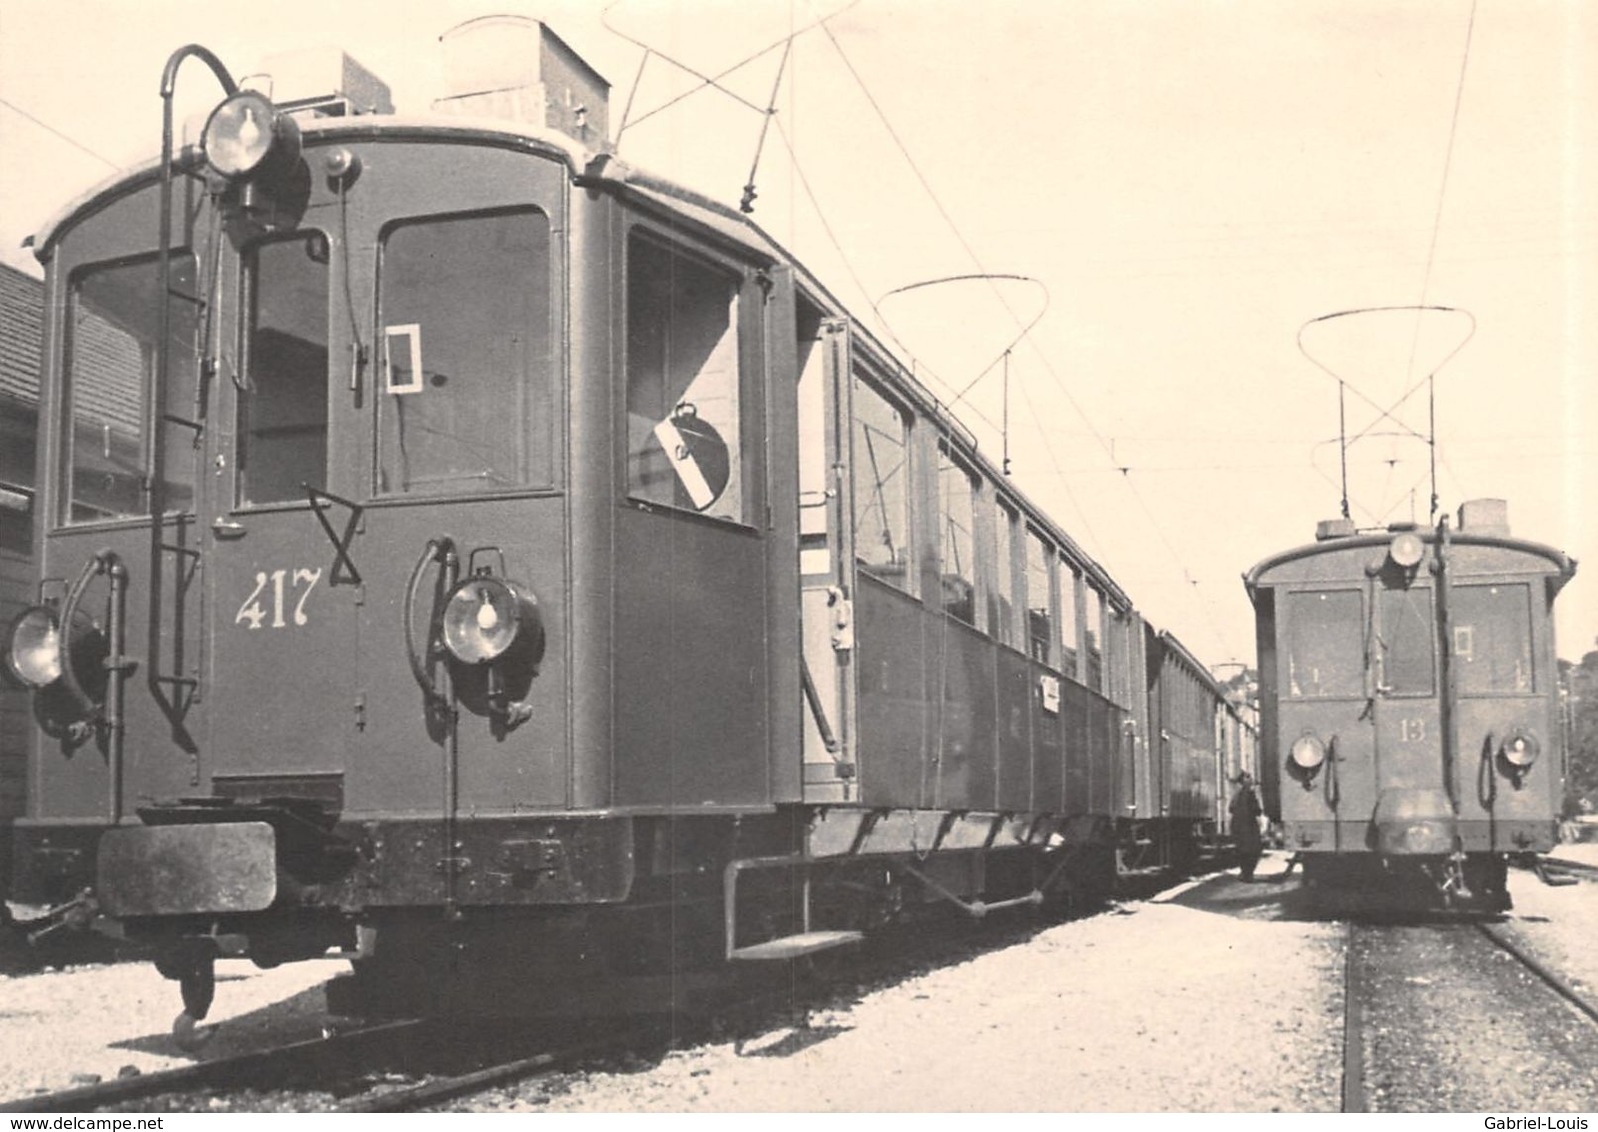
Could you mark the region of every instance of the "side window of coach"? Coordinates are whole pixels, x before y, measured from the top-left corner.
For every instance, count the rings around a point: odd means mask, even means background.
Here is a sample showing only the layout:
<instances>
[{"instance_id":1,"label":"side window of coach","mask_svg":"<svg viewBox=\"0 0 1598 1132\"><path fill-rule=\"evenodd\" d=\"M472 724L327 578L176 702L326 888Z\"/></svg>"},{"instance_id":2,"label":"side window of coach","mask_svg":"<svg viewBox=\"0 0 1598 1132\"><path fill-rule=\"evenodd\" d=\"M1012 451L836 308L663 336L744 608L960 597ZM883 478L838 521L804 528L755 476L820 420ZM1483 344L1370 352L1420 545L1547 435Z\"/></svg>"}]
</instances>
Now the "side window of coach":
<instances>
[{"instance_id":1,"label":"side window of coach","mask_svg":"<svg viewBox=\"0 0 1598 1132\"><path fill-rule=\"evenodd\" d=\"M631 498L737 522L745 521L742 432L744 413L739 350L739 278L634 232L628 241L627 312L627 350L628 490Z\"/></svg>"},{"instance_id":2,"label":"side window of coach","mask_svg":"<svg viewBox=\"0 0 1598 1132\"><path fill-rule=\"evenodd\" d=\"M855 376L853 388L854 419L852 453L855 553L863 571L905 590L911 589L910 552L910 482L908 460L908 429L905 416L875 389Z\"/></svg>"},{"instance_id":3,"label":"side window of coach","mask_svg":"<svg viewBox=\"0 0 1598 1132\"><path fill-rule=\"evenodd\" d=\"M942 603L944 611L971 625L976 625L976 575L974 521L975 484L972 475L951 455L946 446L939 444L939 487Z\"/></svg>"}]
</instances>

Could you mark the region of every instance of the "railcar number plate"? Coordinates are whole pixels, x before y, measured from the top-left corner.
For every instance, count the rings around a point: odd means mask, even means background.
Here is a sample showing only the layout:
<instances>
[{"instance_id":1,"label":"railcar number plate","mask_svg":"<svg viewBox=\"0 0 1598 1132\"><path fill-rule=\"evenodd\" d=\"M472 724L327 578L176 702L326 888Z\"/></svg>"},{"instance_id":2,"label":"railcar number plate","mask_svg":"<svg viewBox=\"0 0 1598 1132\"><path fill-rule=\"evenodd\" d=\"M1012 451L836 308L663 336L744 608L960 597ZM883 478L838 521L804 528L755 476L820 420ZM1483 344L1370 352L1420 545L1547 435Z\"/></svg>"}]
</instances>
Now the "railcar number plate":
<instances>
[{"instance_id":1,"label":"railcar number plate","mask_svg":"<svg viewBox=\"0 0 1598 1132\"><path fill-rule=\"evenodd\" d=\"M312 590L320 579L322 569L290 567L256 572L254 587L241 605L235 617L235 624L242 624L252 631L267 627L275 629L309 624L310 618L306 606Z\"/></svg>"}]
</instances>

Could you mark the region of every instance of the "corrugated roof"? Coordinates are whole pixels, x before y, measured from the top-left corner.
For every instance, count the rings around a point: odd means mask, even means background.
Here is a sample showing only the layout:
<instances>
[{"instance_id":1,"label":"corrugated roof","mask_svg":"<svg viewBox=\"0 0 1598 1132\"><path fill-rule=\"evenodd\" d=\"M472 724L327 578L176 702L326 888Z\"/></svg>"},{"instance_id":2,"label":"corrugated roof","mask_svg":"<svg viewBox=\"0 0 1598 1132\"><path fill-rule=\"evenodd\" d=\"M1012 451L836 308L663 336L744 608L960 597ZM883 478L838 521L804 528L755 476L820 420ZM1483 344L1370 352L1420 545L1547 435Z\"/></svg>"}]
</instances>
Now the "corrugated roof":
<instances>
[{"instance_id":1,"label":"corrugated roof","mask_svg":"<svg viewBox=\"0 0 1598 1132\"><path fill-rule=\"evenodd\" d=\"M32 405L38 401L43 308L43 283L8 265L0 263L0 395Z\"/></svg>"}]
</instances>

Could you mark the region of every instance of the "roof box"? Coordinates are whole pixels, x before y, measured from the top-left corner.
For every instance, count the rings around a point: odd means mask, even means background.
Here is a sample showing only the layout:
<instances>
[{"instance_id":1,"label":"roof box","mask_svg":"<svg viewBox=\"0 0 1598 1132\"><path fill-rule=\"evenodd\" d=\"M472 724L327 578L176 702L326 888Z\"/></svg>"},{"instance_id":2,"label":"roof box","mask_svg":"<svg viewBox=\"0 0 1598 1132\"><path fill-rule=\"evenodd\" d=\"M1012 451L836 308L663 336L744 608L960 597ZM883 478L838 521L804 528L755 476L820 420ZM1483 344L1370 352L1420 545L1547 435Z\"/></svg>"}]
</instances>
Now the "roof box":
<instances>
[{"instance_id":1,"label":"roof box","mask_svg":"<svg viewBox=\"0 0 1598 1132\"><path fill-rule=\"evenodd\" d=\"M278 107L292 112L307 111L319 116L340 116L366 114L393 114L391 88L340 48L329 46L297 50L271 55L262 62L260 75L250 76L259 82L259 87Z\"/></svg>"},{"instance_id":2,"label":"roof box","mask_svg":"<svg viewBox=\"0 0 1598 1132\"><path fill-rule=\"evenodd\" d=\"M451 28L440 37L444 52L445 96L434 103L434 111L462 116L503 118L554 129L593 149L608 147L608 99L610 84L540 20L516 15L495 15L476 18Z\"/></svg>"},{"instance_id":3,"label":"roof box","mask_svg":"<svg viewBox=\"0 0 1598 1132\"><path fill-rule=\"evenodd\" d=\"M1321 541L1352 536L1357 533L1356 524L1349 518L1338 518L1318 522L1315 536L1317 541Z\"/></svg>"},{"instance_id":4,"label":"roof box","mask_svg":"<svg viewBox=\"0 0 1598 1132\"><path fill-rule=\"evenodd\" d=\"M1508 516L1508 505L1506 500L1485 498L1463 502L1459 507L1457 529L1462 533L1506 537L1511 534Z\"/></svg>"}]
</instances>

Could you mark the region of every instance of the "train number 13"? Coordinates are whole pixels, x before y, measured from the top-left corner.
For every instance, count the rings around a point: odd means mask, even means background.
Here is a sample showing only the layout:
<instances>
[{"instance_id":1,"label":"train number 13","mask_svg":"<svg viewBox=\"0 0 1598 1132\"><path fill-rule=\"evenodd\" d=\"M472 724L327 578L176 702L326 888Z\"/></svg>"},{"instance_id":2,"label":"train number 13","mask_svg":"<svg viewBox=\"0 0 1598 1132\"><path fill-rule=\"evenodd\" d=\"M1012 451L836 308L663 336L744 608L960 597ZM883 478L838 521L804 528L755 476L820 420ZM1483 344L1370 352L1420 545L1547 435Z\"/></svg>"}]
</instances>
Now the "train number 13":
<instances>
[{"instance_id":1,"label":"train number 13","mask_svg":"<svg viewBox=\"0 0 1598 1132\"><path fill-rule=\"evenodd\" d=\"M282 568L270 572L258 571L255 575L255 586L239 609L235 617L235 624L245 624L251 630L259 629L267 622L271 628L286 627L285 609L292 591L298 592L292 611L292 621L295 626L305 626L309 619L305 611L306 601L321 575L322 569ZM270 584L270 623L267 609L263 607L262 599Z\"/></svg>"},{"instance_id":2,"label":"train number 13","mask_svg":"<svg viewBox=\"0 0 1598 1132\"><path fill-rule=\"evenodd\" d=\"M1399 725L1399 741L1403 743L1417 743L1426 741L1426 722L1424 718L1415 717L1411 718L1402 718L1398 721Z\"/></svg>"}]
</instances>

